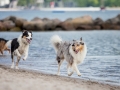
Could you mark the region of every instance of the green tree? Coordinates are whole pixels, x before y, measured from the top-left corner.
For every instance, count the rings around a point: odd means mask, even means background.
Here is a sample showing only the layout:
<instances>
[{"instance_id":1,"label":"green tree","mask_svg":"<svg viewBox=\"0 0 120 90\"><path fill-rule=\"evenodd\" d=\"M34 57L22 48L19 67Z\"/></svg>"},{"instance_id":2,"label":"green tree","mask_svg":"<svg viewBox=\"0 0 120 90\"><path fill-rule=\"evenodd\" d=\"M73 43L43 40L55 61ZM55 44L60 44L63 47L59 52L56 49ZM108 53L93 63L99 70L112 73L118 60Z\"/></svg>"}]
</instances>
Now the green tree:
<instances>
[{"instance_id":1,"label":"green tree","mask_svg":"<svg viewBox=\"0 0 120 90\"><path fill-rule=\"evenodd\" d=\"M65 1L65 3L70 2L76 3L77 6L82 7L90 7L88 6L100 7L104 5L105 6L114 7L118 7L119 6L120 8L120 0L62 0L64 4ZM36 2L36 0L19 0L18 4L19 6L23 6L34 5ZM55 1L53 2L57 2L60 0L43 0L46 2L43 4L48 4L48 6L50 2Z\"/></svg>"},{"instance_id":2,"label":"green tree","mask_svg":"<svg viewBox=\"0 0 120 90\"><path fill-rule=\"evenodd\" d=\"M18 2L18 6L23 6L34 5L36 2L36 0L19 0Z\"/></svg>"},{"instance_id":3,"label":"green tree","mask_svg":"<svg viewBox=\"0 0 120 90\"><path fill-rule=\"evenodd\" d=\"M105 0L105 6L116 7L120 6L120 0Z\"/></svg>"},{"instance_id":4,"label":"green tree","mask_svg":"<svg viewBox=\"0 0 120 90\"><path fill-rule=\"evenodd\" d=\"M100 0L76 0L76 4L77 2L78 6L83 7L95 6L95 7L100 5Z\"/></svg>"},{"instance_id":5,"label":"green tree","mask_svg":"<svg viewBox=\"0 0 120 90\"><path fill-rule=\"evenodd\" d=\"M102 4L105 6L113 7L117 7L120 6L120 0L77 0L73 1L76 2L79 7L93 6L98 7L102 6Z\"/></svg>"}]
</instances>

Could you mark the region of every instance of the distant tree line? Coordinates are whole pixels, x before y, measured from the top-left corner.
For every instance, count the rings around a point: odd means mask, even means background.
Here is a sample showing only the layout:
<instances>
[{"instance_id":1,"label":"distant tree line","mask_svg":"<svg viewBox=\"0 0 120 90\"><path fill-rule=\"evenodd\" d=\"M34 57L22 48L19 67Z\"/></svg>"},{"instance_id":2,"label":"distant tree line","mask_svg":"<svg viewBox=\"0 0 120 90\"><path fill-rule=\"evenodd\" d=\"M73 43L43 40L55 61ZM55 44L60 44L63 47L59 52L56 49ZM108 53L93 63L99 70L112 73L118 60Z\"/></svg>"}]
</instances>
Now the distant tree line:
<instances>
[{"instance_id":1,"label":"distant tree line","mask_svg":"<svg viewBox=\"0 0 120 90\"><path fill-rule=\"evenodd\" d=\"M108 7L106 6L111 7L119 7L120 5L120 0L74 0L77 2L78 6L83 7L89 7L90 6L99 7L103 6Z\"/></svg>"},{"instance_id":2,"label":"distant tree line","mask_svg":"<svg viewBox=\"0 0 120 90\"><path fill-rule=\"evenodd\" d=\"M19 0L18 2L18 6L25 6L34 5L36 2L36 0Z\"/></svg>"},{"instance_id":3,"label":"distant tree line","mask_svg":"<svg viewBox=\"0 0 120 90\"><path fill-rule=\"evenodd\" d=\"M53 1L57 3L62 2L65 6L67 3L71 3L75 6L84 7L91 7L89 6L98 7L104 6L107 7L105 6L112 7L119 7L120 5L120 0L44 0L44 4L48 3L46 4L48 4ZM19 6L23 6L34 5L35 4L37 0L19 0L18 3Z\"/></svg>"}]
</instances>

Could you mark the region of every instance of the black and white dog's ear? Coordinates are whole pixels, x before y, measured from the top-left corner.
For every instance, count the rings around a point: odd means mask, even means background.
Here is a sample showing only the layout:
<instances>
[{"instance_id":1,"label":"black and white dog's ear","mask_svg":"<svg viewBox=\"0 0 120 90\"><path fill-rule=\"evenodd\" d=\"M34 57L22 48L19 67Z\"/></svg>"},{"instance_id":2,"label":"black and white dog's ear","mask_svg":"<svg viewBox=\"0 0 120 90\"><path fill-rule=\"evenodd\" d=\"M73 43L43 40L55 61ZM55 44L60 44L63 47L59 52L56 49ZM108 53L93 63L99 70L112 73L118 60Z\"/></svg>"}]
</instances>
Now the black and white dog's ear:
<instances>
[{"instance_id":1,"label":"black and white dog's ear","mask_svg":"<svg viewBox=\"0 0 120 90\"><path fill-rule=\"evenodd\" d=\"M73 39L73 42L77 41Z\"/></svg>"},{"instance_id":2,"label":"black and white dog's ear","mask_svg":"<svg viewBox=\"0 0 120 90\"><path fill-rule=\"evenodd\" d=\"M32 35L32 31L28 31L31 33Z\"/></svg>"},{"instance_id":3,"label":"black and white dog's ear","mask_svg":"<svg viewBox=\"0 0 120 90\"><path fill-rule=\"evenodd\" d=\"M22 33L26 32L28 30L23 30Z\"/></svg>"},{"instance_id":4,"label":"black and white dog's ear","mask_svg":"<svg viewBox=\"0 0 120 90\"><path fill-rule=\"evenodd\" d=\"M80 41L82 41L82 37L81 36Z\"/></svg>"}]
</instances>

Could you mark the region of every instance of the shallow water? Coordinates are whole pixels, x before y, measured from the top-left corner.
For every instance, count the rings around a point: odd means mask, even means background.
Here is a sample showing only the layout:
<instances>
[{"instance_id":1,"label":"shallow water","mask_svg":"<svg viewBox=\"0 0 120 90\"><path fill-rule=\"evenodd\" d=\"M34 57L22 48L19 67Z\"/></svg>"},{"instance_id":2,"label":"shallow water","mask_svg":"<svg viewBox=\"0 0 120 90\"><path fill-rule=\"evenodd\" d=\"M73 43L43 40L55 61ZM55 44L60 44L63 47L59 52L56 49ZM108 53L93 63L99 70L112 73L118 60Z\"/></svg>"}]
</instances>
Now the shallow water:
<instances>
[{"instance_id":1,"label":"shallow water","mask_svg":"<svg viewBox=\"0 0 120 90\"><path fill-rule=\"evenodd\" d=\"M66 32L62 31L54 32L33 32L33 39L30 46L29 52L29 56L27 60L25 61L21 60L19 64L19 67L29 69L36 70L52 74L56 74L57 72L57 63L55 59L56 56L52 46L50 43L50 37L55 34L56 34L60 35L63 39L64 40L69 41L74 39L78 39L83 36L83 40L86 42L88 50L87 55L83 63L80 65L78 67L82 75L81 77L78 77L76 73L74 73L71 77L77 78L90 79L99 81L109 83L120 85L120 42L120 31L114 31L116 30L112 31L70 31ZM12 39L18 37L20 34L20 32L0 32L0 37L2 37L6 39ZM0 55L0 63L2 64L11 65L11 61L10 54L6 51L4 51L4 56ZM67 76L67 71L66 62L64 62L61 68L61 75L66 76Z\"/></svg>"}]
</instances>

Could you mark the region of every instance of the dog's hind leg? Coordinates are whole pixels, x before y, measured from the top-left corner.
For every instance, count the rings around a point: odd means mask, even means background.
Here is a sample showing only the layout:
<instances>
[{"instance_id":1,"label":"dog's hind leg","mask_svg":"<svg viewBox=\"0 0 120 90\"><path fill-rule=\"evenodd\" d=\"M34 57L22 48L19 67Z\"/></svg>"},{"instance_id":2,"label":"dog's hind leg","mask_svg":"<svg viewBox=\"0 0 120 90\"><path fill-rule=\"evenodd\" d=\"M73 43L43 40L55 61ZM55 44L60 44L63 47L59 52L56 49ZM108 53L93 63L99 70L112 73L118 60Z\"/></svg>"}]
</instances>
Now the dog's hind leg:
<instances>
[{"instance_id":1,"label":"dog's hind leg","mask_svg":"<svg viewBox=\"0 0 120 90\"><path fill-rule=\"evenodd\" d=\"M60 75L60 67L62 63L64 60L59 60L58 63L58 70L57 75Z\"/></svg>"},{"instance_id":2,"label":"dog's hind leg","mask_svg":"<svg viewBox=\"0 0 120 90\"><path fill-rule=\"evenodd\" d=\"M9 52L9 54L11 50L8 48L7 49Z\"/></svg>"},{"instance_id":3,"label":"dog's hind leg","mask_svg":"<svg viewBox=\"0 0 120 90\"><path fill-rule=\"evenodd\" d=\"M9 51L10 54L10 49L6 47L5 50Z\"/></svg>"},{"instance_id":4,"label":"dog's hind leg","mask_svg":"<svg viewBox=\"0 0 120 90\"><path fill-rule=\"evenodd\" d=\"M10 54L10 50L5 44L4 49L5 50L9 51Z\"/></svg>"},{"instance_id":5,"label":"dog's hind leg","mask_svg":"<svg viewBox=\"0 0 120 90\"><path fill-rule=\"evenodd\" d=\"M8 48L5 49L8 51L9 51L9 54L11 50Z\"/></svg>"},{"instance_id":6,"label":"dog's hind leg","mask_svg":"<svg viewBox=\"0 0 120 90\"><path fill-rule=\"evenodd\" d=\"M16 67L14 68L19 69L18 66L19 60L20 62L21 57L17 56Z\"/></svg>"},{"instance_id":7,"label":"dog's hind leg","mask_svg":"<svg viewBox=\"0 0 120 90\"><path fill-rule=\"evenodd\" d=\"M80 76L81 76L81 75L75 62L74 64L73 62L72 67L72 68L75 72L76 70L77 75Z\"/></svg>"},{"instance_id":8,"label":"dog's hind leg","mask_svg":"<svg viewBox=\"0 0 120 90\"><path fill-rule=\"evenodd\" d=\"M3 56L3 51L2 50L0 51Z\"/></svg>"},{"instance_id":9,"label":"dog's hind leg","mask_svg":"<svg viewBox=\"0 0 120 90\"><path fill-rule=\"evenodd\" d=\"M11 68L14 68L14 57L13 53L11 53L12 63Z\"/></svg>"}]
</instances>

